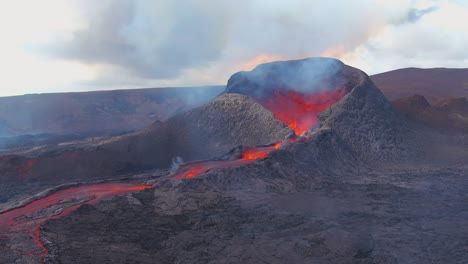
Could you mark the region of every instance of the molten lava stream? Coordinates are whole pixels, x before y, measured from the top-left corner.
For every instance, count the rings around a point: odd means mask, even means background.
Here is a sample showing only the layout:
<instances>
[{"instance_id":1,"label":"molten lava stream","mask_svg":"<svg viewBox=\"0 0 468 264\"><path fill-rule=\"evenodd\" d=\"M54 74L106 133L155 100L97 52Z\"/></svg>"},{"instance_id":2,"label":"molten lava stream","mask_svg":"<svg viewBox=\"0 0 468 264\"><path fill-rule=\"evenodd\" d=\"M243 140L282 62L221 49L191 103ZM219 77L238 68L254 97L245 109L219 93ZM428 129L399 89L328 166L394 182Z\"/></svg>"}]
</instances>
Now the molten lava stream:
<instances>
[{"instance_id":1,"label":"molten lava stream","mask_svg":"<svg viewBox=\"0 0 468 264\"><path fill-rule=\"evenodd\" d=\"M235 160L225 160L203 161L186 164L180 167L177 173L173 178L180 179L187 178L185 179L193 178L210 170L220 168L224 168L235 167L247 164L251 164L256 160L266 158L272 150L279 149L281 142L278 142L270 146L253 147L245 149L242 153L242 158Z\"/></svg>"},{"instance_id":2,"label":"molten lava stream","mask_svg":"<svg viewBox=\"0 0 468 264\"><path fill-rule=\"evenodd\" d=\"M338 89L325 89L319 92L308 94L303 94L292 90L286 91L275 91L271 98L261 100L257 100L261 105L272 112L276 119L282 122L291 128L295 133L298 136L318 123L317 115L328 108L332 105L340 100L346 93L345 87Z\"/></svg>"},{"instance_id":3,"label":"molten lava stream","mask_svg":"<svg viewBox=\"0 0 468 264\"><path fill-rule=\"evenodd\" d=\"M210 170L220 168L224 168L235 167L243 165L252 163L258 159L263 159L267 157L272 151L280 148L282 143L278 142L274 144L269 146L262 146L246 148L242 153L242 158L235 160L224 160L204 161L189 163L181 166L178 171L174 178L179 179L187 178L185 179L193 178ZM292 138L290 141L291 142L295 141Z\"/></svg>"},{"instance_id":4,"label":"molten lava stream","mask_svg":"<svg viewBox=\"0 0 468 264\"><path fill-rule=\"evenodd\" d=\"M154 186L155 185L146 185L126 183L103 183L105 184L86 185L62 190L31 202L21 207L16 208L0 213L0 234L4 234L5 237L13 237L17 234L29 234L32 239L41 251L39 254L25 253L30 256L41 258L48 254L45 247L42 243L40 237L40 225L50 219L56 219L69 214L74 211L83 204L94 204L104 199L132 192L144 190ZM44 212L44 216L40 216L40 211L56 205L63 204L64 201L72 201L77 201L60 211L54 210L56 213L50 213ZM18 249L16 252L20 252ZM22 219L18 218L25 217Z\"/></svg>"}]
</instances>

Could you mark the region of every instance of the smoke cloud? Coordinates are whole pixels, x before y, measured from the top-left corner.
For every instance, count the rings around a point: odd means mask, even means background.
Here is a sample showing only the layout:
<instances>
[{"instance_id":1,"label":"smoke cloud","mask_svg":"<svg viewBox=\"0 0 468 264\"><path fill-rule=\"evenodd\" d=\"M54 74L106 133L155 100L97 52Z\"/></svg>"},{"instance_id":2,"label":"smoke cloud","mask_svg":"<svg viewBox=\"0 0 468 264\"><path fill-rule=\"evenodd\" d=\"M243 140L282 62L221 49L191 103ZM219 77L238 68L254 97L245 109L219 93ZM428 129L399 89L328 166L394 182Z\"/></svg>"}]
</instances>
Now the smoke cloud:
<instances>
[{"instance_id":1,"label":"smoke cloud","mask_svg":"<svg viewBox=\"0 0 468 264\"><path fill-rule=\"evenodd\" d=\"M216 4L200 1L173 1L167 0L157 1L109 0L88 2L82 5L88 26L73 33L71 40L50 47L50 52L57 56L92 64L98 64L111 65L137 77L160 79L172 78L178 76L181 70L195 65L202 66L218 57L225 45L225 36L226 21L225 17L218 13Z\"/></svg>"},{"instance_id":2,"label":"smoke cloud","mask_svg":"<svg viewBox=\"0 0 468 264\"><path fill-rule=\"evenodd\" d=\"M262 53L271 54L280 54L287 58L295 58L318 55L330 47L341 45L347 50L354 48L388 23L397 23L409 15L408 1L400 1L400 5L390 4L385 1L358 0L353 2L345 1L268 1L262 0L250 1L244 0L238 1L166 0L160 1L105 0L81 3L81 8L87 25L74 32L69 40L52 45L49 50L52 55L91 64L101 64L110 72L107 76L118 75L131 76L135 78L168 80L183 76L186 70L207 68L212 64L234 64ZM224 75L233 73L228 71Z\"/></svg>"},{"instance_id":3,"label":"smoke cloud","mask_svg":"<svg viewBox=\"0 0 468 264\"><path fill-rule=\"evenodd\" d=\"M468 7L464 1L454 0L366 0L344 1L295 0L285 1L263 0L216 1L202 0L161 0L157 1L135 0L69 0L67 15L60 15L61 10L55 11L54 5L65 5L63 1L51 1L49 6L41 8L44 3L35 7L40 12L26 13L27 1L19 6L15 16L8 16L11 21L2 21L6 31L8 23L31 22L21 27L21 32L27 32L28 27L37 32L41 27L33 25L52 17L60 20L48 22L45 27L53 27L55 31L48 33L46 39L31 39L19 44L11 42L12 47L24 47L42 56L41 67L34 67L28 70L28 76L37 75L37 81L32 80L26 85L36 84L47 87L42 92L52 87L47 80L64 79L58 84L70 90L130 88L135 87L186 86L224 84L231 74L240 70L250 70L260 63L281 59L286 60L317 56L331 56L371 73L409 66L424 67L444 66L456 68L467 64L468 52L465 47L468 42L464 27L468 22ZM8 50L2 57L17 61ZM42 15L37 20L27 19L37 13ZM4 61L6 71L11 70L11 63ZM55 26L66 19L66 27ZM36 35L23 33L25 39ZM11 77L11 84L20 79ZM5 18L10 12L0 12ZM451 46L443 48L442 41ZM43 62L48 60L52 61L47 66ZM34 65L25 60L25 65Z\"/></svg>"}]
</instances>

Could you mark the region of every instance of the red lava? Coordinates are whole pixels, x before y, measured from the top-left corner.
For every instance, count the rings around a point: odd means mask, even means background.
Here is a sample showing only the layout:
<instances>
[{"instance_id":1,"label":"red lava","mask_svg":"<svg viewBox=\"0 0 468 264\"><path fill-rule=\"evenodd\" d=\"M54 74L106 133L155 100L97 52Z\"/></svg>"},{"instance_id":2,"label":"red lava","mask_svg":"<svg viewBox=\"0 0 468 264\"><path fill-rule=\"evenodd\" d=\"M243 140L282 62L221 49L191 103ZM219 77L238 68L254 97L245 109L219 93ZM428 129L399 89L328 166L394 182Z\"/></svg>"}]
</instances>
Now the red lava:
<instances>
[{"instance_id":1,"label":"red lava","mask_svg":"<svg viewBox=\"0 0 468 264\"><path fill-rule=\"evenodd\" d=\"M48 253L40 238L40 225L50 219L56 219L69 214L74 211L80 206L86 204L94 204L104 199L116 196L147 189L153 186L128 183L102 183L104 184L86 185L62 190L29 203L21 207L16 208L0 213L0 233L7 234L4 236L11 236L20 233L28 233L39 249L41 253L35 254L24 252L24 254L42 259ZM55 205L65 202L66 201L76 201L69 206L61 211L55 211L54 213L44 214L44 216L38 216L36 213ZM16 250L17 253L21 251Z\"/></svg>"},{"instance_id":2,"label":"red lava","mask_svg":"<svg viewBox=\"0 0 468 264\"><path fill-rule=\"evenodd\" d=\"M276 119L281 121L295 131L295 135L300 135L318 123L317 114L323 111L341 99L346 93L346 89L341 88L339 89L325 89L320 92L309 94L302 94L298 92L290 90L288 91L275 91L273 97L263 100L257 100L260 104L272 112Z\"/></svg>"}]
</instances>

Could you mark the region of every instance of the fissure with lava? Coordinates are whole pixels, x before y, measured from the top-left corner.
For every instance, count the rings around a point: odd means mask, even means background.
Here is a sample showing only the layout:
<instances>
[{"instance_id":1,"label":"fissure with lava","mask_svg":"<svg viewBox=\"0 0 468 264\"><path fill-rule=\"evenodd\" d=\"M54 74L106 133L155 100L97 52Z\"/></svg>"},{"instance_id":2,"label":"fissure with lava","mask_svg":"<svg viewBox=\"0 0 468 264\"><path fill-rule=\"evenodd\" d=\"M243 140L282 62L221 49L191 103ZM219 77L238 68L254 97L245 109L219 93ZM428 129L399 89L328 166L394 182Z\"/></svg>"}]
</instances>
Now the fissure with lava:
<instances>
[{"instance_id":1,"label":"fissure with lava","mask_svg":"<svg viewBox=\"0 0 468 264\"><path fill-rule=\"evenodd\" d=\"M106 183L104 184L86 185L62 190L19 207L0 213L0 233L9 236L27 233L38 247L37 252L27 252L10 248L9 250L36 258L42 259L47 253L46 247L42 244L40 237L40 225L50 219L56 219L67 215L75 210L80 206L86 204L93 204L106 198L143 190L155 186L126 183ZM317 114L323 111L341 99L346 93L344 88L331 90L327 89L317 93L304 94L291 90L274 91L272 97L265 99L253 98L264 107L272 112L275 118L287 125L295 132L295 136L288 141L293 142L303 133L318 123ZM182 165L173 177L177 179L189 179L213 169L233 167L252 163L256 160L266 158L272 151L280 148L284 142L276 142L268 146L250 147L243 150L240 158L235 160L216 160L195 162ZM25 172L34 163L30 162L19 168L19 172ZM60 204L62 209L57 208L53 213L44 213L44 211ZM69 203L68 207L62 205L67 202Z\"/></svg>"}]
</instances>

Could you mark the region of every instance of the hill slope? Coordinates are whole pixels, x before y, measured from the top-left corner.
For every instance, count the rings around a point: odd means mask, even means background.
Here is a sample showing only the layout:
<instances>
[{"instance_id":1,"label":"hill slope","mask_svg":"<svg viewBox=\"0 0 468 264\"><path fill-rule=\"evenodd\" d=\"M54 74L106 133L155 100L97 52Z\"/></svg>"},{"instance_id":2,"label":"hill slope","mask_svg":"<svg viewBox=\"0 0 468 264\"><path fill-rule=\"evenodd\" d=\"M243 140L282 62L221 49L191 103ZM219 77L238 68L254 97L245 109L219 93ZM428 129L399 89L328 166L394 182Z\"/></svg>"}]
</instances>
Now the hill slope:
<instances>
[{"instance_id":1,"label":"hill slope","mask_svg":"<svg viewBox=\"0 0 468 264\"><path fill-rule=\"evenodd\" d=\"M82 133L116 131L125 131L142 129L148 126L156 120L165 120L176 113L198 106L213 98L223 90L224 86L211 86L207 87L159 88L71 93L35 94L7 97L0 97L0 137L8 137L29 134L52 133Z\"/></svg>"},{"instance_id":2,"label":"hill slope","mask_svg":"<svg viewBox=\"0 0 468 264\"><path fill-rule=\"evenodd\" d=\"M468 69L458 69L436 68L431 69L405 68L378 74L371 76L372 81L377 85L389 100L394 100L403 98L417 94L423 95L430 103L434 104L444 99L460 97L468 97Z\"/></svg>"}]
</instances>

